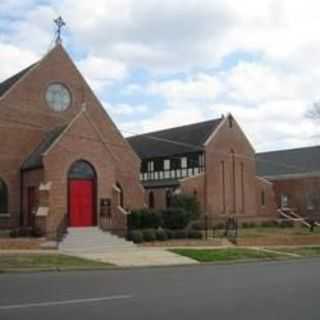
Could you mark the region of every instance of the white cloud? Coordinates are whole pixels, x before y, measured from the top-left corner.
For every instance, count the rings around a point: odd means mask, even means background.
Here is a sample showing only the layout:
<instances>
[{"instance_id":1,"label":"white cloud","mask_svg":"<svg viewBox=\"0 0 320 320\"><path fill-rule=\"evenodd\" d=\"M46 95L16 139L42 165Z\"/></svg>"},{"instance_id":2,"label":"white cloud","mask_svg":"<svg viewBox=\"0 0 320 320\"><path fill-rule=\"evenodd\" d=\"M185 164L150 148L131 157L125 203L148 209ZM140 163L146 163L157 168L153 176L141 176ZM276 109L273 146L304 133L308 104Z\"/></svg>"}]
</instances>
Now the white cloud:
<instances>
[{"instance_id":1,"label":"white cloud","mask_svg":"<svg viewBox=\"0 0 320 320\"><path fill-rule=\"evenodd\" d=\"M111 115L116 116L126 116L133 115L142 114L147 112L149 108L145 105L137 105L121 104L117 104L113 105L106 103L104 104L106 109Z\"/></svg>"},{"instance_id":2,"label":"white cloud","mask_svg":"<svg viewBox=\"0 0 320 320\"><path fill-rule=\"evenodd\" d=\"M85 77L93 88L98 91L102 91L104 88L112 83L116 80L123 80L127 75L127 70L126 66L118 61L113 60L106 58L98 57L93 55L89 55L86 59L78 61L78 66Z\"/></svg>"},{"instance_id":3,"label":"white cloud","mask_svg":"<svg viewBox=\"0 0 320 320\"><path fill-rule=\"evenodd\" d=\"M0 59L1 63L0 76L0 81L1 81L9 77L26 67L30 64L35 62L38 58L38 56L30 50L18 48L12 45L8 44L4 44L0 43Z\"/></svg>"},{"instance_id":4,"label":"white cloud","mask_svg":"<svg viewBox=\"0 0 320 320\"><path fill-rule=\"evenodd\" d=\"M204 120L204 115L202 111L196 108L188 108L188 112L184 109L166 109L159 113L146 119L139 121L133 121L119 122L119 125L125 136L129 136L163 129L178 126L182 124L188 124Z\"/></svg>"},{"instance_id":5,"label":"white cloud","mask_svg":"<svg viewBox=\"0 0 320 320\"><path fill-rule=\"evenodd\" d=\"M46 52L53 37L54 26L51 20L61 12L67 22L66 43L72 43L74 52L80 51L83 57L77 64L95 90L102 96L107 86L118 81L133 79L131 85L119 90L119 95L126 94L124 102L110 106L110 112L118 117L136 114L140 114L141 120L126 124L142 131L151 130L207 119L231 111L239 118L249 136L260 149L307 144L313 142L312 137L317 130L311 122L302 118L306 108L319 97L320 66L318 62L320 47L316 32L320 27L319 11L320 5L316 0L303 1L299 0L244 0L240 2L232 0L114 0L96 0L86 1L70 0L37 2L33 0L1 0L0 5L0 80L33 62ZM143 87L135 81L132 71L141 67L146 68L152 75L153 79L168 79L163 81L154 80ZM235 66L221 71L221 62L240 52L256 58L251 62L241 61ZM150 110L150 101L141 101L144 93L151 94L165 103L162 110L152 107L157 112L152 117L143 108ZM129 99L132 94L142 96L136 107Z\"/></svg>"},{"instance_id":6,"label":"white cloud","mask_svg":"<svg viewBox=\"0 0 320 320\"><path fill-rule=\"evenodd\" d=\"M149 85L147 89L148 93L156 94L160 95L166 98L169 106L174 107L186 107L186 104L191 105L189 104L195 103L199 104L200 103L207 104L214 101L222 89L219 80L215 77L207 74L201 73L189 78L185 80L172 80L160 82L154 82Z\"/></svg>"}]
</instances>

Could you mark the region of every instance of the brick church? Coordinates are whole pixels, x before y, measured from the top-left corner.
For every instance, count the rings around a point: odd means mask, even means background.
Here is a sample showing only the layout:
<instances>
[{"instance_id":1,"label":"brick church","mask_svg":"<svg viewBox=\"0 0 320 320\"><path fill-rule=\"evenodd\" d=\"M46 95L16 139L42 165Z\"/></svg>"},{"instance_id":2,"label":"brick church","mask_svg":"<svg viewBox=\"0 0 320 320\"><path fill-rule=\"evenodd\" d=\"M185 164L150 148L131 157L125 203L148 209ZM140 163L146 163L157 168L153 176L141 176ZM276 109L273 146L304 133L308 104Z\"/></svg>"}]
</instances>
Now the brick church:
<instances>
[{"instance_id":1,"label":"brick church","mask_svg":"<svg viewBox=\"0 0 320 320\"><path fill-rule=\"evenodd\" d=\"M274 217L276 211L272 184L262 177L258 177L256 171L256 162L254 149L232 114L228 116L208 121L131 137L127 140L142 160L140 178L146 190L145 200L150 208L165 208L170 206L170 200L174 194L181 193L193 194L199 201L203 212L207 213L209 217L217 219L229 216L238 216L242 219L248 220L257 219L269 219Z\"/></svg>"},{"instance_id":2,"label":"brick church","mask_svg":"<svg viewBox=\"0 0 320 320\"><path fill-rule=\"evenodd\" d=\"M140 160L114 124L60 43L58 43L50 52L37 62L0 84L0 228L13 228L19 226L36 226L37 230L49 238L56 238L59 232L67 226L78 227L93 226L97 225L112 229L125 227L128 210L144 207L144 190L139 180Z\"/></svg>"},{"instance_id":3,"label":"brick church","mask_svg":"<svg viewBox=\"0 0 320 320\"><path fill-rule=\"evenodd\" d=\"M306 184L320 188L319 178L320 148L314 148L257 154L243 131L232 115L212 120L131 137L127 139L123 137L60 43L58 44L40 60L0 84L0 228L33 227L48 238L56 238L68 227L83 227L98 226L106 230L126 230L127 216L131 210L146 207L159 209L169 207L172 196L179 193L193 194L199 201L203 212L211 218L237 216L245 220L274 219L278 208L291 205L298 208L302 214L318 210L318 202L311 201L315 190L307 198L301 191ZM270 166L270 161L281 163L286 160L287 166ZM303 165L305 171L296 170Z\"/></svg>"}]
</instances>

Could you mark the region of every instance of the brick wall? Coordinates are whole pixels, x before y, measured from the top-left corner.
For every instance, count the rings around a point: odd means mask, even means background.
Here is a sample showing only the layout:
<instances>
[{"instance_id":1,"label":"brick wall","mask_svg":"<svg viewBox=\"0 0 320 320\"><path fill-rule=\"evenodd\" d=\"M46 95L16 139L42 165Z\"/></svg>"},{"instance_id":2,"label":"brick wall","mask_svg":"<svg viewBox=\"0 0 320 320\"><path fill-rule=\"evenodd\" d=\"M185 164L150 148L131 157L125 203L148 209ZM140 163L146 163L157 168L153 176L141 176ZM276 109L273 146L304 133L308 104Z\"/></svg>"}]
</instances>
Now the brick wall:
<instances>
[{"instance_id":1,"label":"brick wall","mask_svg":"<svg viewBox=\"0 0 320 320\"><path fill-rule=\"evenodd\" d=\"M44 181L53 181L50 199L50 216L48 220L49 229L53 229L59 219L66 211L66 195L67 187L66 173L72 162L80 157L92 162L98 173L98 197L110 196L112 184L116 181L120 181L127 196L127 207L143 207L143 189L138 179L140 165L140 161L134 152L123 137L62 47L58 45L43 58L40 63L30 71L11 89L0 100L0 147L1 151L0 164L0 177L8 184L9 194L9 209L12 218L11 225L18 224L20 201L19 191L20 187L20 167L25 159L44 138L45 130L67 124L86 106L90 124L80 121L71 129L78 137L67 137L45 161ZM45 101L45 95L47 87L51 82L64 82L72 94L72 104L66 111L59 113L50 110ZM75 153L64 151L63 146L75 151ZM89 135L89 139L81 139L79 135ZM90 127L90 132L85 131Z\"/></svg>"},{"instance_id":2,"label":"brick wall","mask_svg":"<svg viewBox=\"0 0 320 320\"><path fill-rule=\"evenodd\" d=\"M320 182L320 177L296 177L298 178L278 179L272 179L273 186L275 194L276 204L279 207L281 207L281 194L285 194L288 195L288 207L297 210L297 213L304 216L308 216L319 215L320 208L316 206L312 209L308 208L308 202L307 197L314 193L320 195Z\"/></svg>"}]
</instances>

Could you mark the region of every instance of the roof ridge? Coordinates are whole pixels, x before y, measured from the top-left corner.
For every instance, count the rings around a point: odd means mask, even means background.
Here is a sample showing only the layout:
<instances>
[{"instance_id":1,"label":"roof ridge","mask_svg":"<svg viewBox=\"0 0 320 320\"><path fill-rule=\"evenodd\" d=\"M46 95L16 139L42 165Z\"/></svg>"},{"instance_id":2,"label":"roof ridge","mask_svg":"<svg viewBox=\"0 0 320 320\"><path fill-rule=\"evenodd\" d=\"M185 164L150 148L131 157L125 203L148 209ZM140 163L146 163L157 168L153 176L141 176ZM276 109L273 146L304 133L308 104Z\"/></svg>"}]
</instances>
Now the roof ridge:
<instances>
[{"instance_id":1,"label":"roof ridge","mask_svg":"<svg viewBox=\"0 0 320 320\"><path fill-rule=\"evenodd\" d=\"M257 152L256 155L260 155L274 153L286 152L302 150L317 148L320 148L320 145L315 145L313 146L306 146L293 148L283 149L267 151L261 152Z\"/></svg>"},{"instance_id":2,"label":"roof ridge","mask_svg":"<svg viewBox=\"0 0 320 320\"><path fill-rule=\"evenodd\" d=\"M214 118L214 119L197 122L196 122L189 124L181 125L174 127L158 130L140 134L135 135L127 137L127 139L131 139L137 137L147 136L149 135L156 134L164 132L173 130L182 128L191 127L197 125L208 123L216 121L223 119L221 117L219 118Z\"/></svg>"}]
</instances>

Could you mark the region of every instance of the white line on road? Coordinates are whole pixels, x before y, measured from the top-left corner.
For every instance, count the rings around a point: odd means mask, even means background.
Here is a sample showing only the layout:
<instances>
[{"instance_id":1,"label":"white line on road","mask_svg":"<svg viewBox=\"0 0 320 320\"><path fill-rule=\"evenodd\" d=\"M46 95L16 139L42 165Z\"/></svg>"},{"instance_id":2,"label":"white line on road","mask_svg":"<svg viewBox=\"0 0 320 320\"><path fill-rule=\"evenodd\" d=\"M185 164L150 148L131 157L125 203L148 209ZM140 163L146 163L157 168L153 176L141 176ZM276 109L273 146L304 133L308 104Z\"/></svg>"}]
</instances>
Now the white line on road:
<instances>
[{"instance_id":1,"label":"white line on road","mask_svg":"<svg viewBox=\"0 0 320 320\"><path fill-rule=\"evenodd\" d=\"M113 296L99 297L95 298L77 299L70 300L56 301L51 301L35 303L24 304L8 305L0 305L0 312L1 310L22 309L26 308L43 307L47 307L59 305L60 305L87 303L116 300L129 299L133 297L132 295L115 295Z\"/></svg>"}]
</instances>

